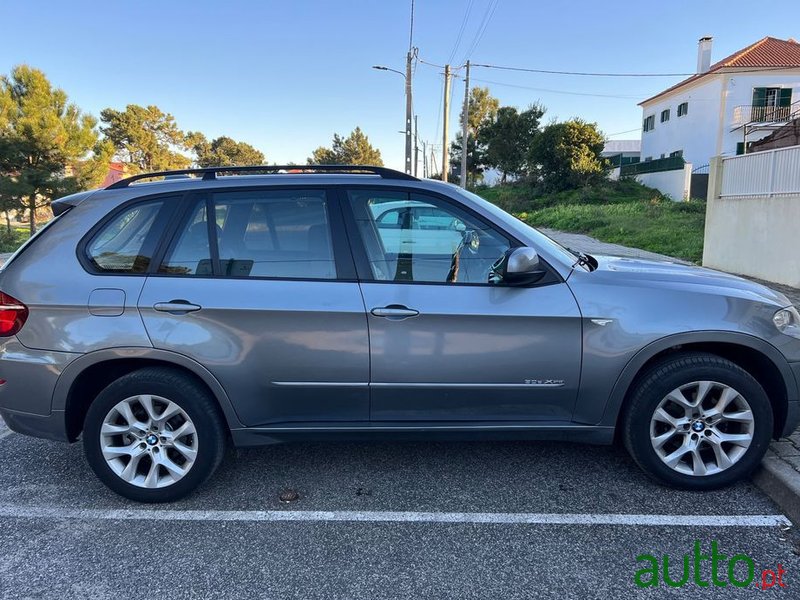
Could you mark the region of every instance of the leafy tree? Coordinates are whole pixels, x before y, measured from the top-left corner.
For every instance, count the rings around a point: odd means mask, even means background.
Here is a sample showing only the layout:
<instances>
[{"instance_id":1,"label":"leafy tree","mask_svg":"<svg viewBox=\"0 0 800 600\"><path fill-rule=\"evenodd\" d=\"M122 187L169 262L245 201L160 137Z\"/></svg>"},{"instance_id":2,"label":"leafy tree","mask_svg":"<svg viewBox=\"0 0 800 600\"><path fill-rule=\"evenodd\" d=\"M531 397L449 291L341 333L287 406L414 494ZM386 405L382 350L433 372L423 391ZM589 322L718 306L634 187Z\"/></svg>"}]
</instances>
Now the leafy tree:
<instances>
[{"instance_id":1,"label":"leafy tree","mask_svg":"<svg viewBox=\"0 0 800 600\"><path fill-rule=\"evenodd\" d=\"M383 166L380 151L371 145L368 138L357 126L346 139L334 133L332 148L320 147L313 151L312 156L307 159L308 165L319 164L345 164L360 165Z\"/></svg>"},{"instance_id":2,"label":"leafy tree","mask_svg":"<svg viewBox=\"0 0 800 600\"><path fill-rule=\"evenodd\" d=\"M36 232L36 210L49 204L54 197L75 191L94 182L98 172L107 169L107 148L98 143L97 122L92 116L85 114L74 104L69 102L66 92L52 86L42 71L22 65L14 68L10 75L0 78L0 210L24 208L30 212L30 233ZM83 170L80 165L90 165Z\"/></svg>"},{"instance_id":3,"label":"leafy tree","mask_svg":"<svg viewBox=\"0 0 800 600\"><path fill-rule=\"evenodd\" d=\"M545 108L538 104L534 104L524 111L519 113L515 107L503 107L498 110L495 120L485 124L479 131L478 136L485 148L483 159L487 167L499 169L502 174L501 182L505 183L508 175L525 175L529 170L528 160L531 148L534 143L539 132L540 121L545 112Z\"/></svg>"},{"instance_id":4,"label":"leafy tree","mask_svg":"<svg viewBox=\"0 0 800 600\"><path fill-rule=\"evenodd\" d=\"M479 183L483 180L484 167L485 147L475 135L468 136L467 153L467 186L473 186ZM447 178L451 181L458 182L460 177L462 157L462 137L460 132L451 144L450 149L450 172Z\"/></svg>"},{"instance_id":5,"label":"leafy tree","mask_svg":"<svg viewBox=\"0 0 800 600\"><path fill-rule=\"evenodd\" d=\"M494 121L499 108L499 100L491 95L488 88L484 87L471 88L468 106L467 128L468 132L467 155L467 185L474 185L483 179L484 166L485 144L479 134L481 129ZM453 173L460 174L461 165L464 110L462 105L456 137L450 146L450 166Z\"/></svg>"},{"instance_id":6,"label":"leafy tree","mask_svg":"<svg viewBox=\"0 0 800 600\"><path fill-rule=\"evenodd\" d=\"M227 136L221 136L209 142L202 133L191 132L186 135L186 142L196 156L196 164L200 167L229 166L264 165L266 160L263 153L245 142L239 142Z\"/></svg>"},{"instance_id":7,"label":"leafy tree","mask_svg":"<svg viewBox=\"0 0 800 600\"><path fill-rule=\"evenodd\" d=\"M108 108L101 111L101 120L105 125L100 129L115 147L117 160L124 162L131 173L188 168L192 162L190 157L186 155L186 137L178 127L173 116L152 105L145 107L129 104L123 112Z\"/></svg>"},{"instance_id":8,"label":"leafy tree","mask_svg":"<svg viewBox=\"0 0 800 600\"><path fill-rule=\"evenodd\" d=\"M490 122L494 121L499 109L499 100L491 95L488 87L475 87L470 90L470 95L468 105L468 131L470 136L475 136L481 128ZM463 120L463 105L461 108L459 120L459 131Z\"/></svg>"},{"instance_id":9,"label":"leafy tree","mask_svg":"<svg viewBox=\"0 0 800 600\"><path fill-rule=\"evenodd\" d=\"M599 130L596 123L589 123L577 118L561 123L554 123L545 127L534 143L530 155L531 161L539 167L542 180L546 187L557 190L582 187L605 178L609 163L601 156L604 144L604 136Z\"/></svg>"}]
</instances>

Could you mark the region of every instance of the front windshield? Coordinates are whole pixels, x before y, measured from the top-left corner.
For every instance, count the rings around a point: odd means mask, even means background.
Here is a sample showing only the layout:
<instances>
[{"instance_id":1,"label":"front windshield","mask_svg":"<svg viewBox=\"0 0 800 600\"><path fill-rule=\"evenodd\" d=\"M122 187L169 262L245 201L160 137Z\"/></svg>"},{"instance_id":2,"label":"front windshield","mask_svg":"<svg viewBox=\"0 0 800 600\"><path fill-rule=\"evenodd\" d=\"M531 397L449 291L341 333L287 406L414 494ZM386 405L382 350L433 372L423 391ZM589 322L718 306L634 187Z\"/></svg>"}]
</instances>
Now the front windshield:
<instances>
[{"instance_id":1,"label":"front windshield","mask_svg":"<svg viewBox=\"0 0 800 600\"><path fill-rule=\"evenodd\" d=\"M534 249L544 248L561 257L572 266L578 257L576 253L563 246L545 234L521 220L508 213L497 206L474 193L457 187L459 192L480 205L495 216L501 220L513 219L518 224L522 224L525 228L537 247Z\"/></svg>"}]
</instances>

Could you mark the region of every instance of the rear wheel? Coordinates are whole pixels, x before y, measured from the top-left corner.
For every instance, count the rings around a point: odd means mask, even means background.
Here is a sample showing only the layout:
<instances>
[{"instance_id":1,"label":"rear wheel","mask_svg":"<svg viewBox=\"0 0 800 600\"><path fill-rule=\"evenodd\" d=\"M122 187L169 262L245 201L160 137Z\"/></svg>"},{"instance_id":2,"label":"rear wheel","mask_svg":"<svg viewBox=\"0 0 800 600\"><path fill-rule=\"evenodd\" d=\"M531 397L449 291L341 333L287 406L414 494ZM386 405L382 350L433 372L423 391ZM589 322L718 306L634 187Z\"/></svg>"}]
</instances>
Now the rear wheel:
<instances>
[{"instance_id":1,"label":"rear wheel","mask_svg":"<svg viewBox=\"0 0 800 600\"><path fill-rule=\"evenodd\" d=\"M216 469L224 453L225 429L214 400L202 385L177 371L161 367L149 367L126 375L104 389L89 408L84 424L83 443L88 462L96 474L110 489L127 498L142 502L164 502L176 500L190 493L206 480Z\"/></svg>"},{"instance_id":2,"label":"rear wheel","mask_svg":"<svg viewBox=\"0 0 800 600\"><path fill-rule=\"evenodd\" d=\"M693 489L713 489L730 484L748 475L758 466L769 444L773 427L773 414L769 400L763 389L751 375L732 362L712 354L692 353L670 358L654 366L642 378L634 391L623 419L623 436L626 447L638 464L650 475L662 482L678 487Z\"/></svg>"}]
</instances>

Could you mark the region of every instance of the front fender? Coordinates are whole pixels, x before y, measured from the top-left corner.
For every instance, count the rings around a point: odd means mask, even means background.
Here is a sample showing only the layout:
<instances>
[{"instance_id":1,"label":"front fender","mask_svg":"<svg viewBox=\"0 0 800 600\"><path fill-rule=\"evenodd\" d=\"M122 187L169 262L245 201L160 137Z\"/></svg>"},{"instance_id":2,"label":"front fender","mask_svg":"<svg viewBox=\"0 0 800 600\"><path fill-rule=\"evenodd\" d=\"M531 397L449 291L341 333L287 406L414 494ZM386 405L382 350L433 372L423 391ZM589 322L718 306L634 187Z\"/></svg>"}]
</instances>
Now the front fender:
<instances>
[{"instance_id":1,"label":"front fender","mask_svg":"<svg viewBox=\"0 0 800 600\"><path fill-rule=\"evenodd\" d=\"M798 385L788 361L775 347L762 339L748 334L724 331L696 331L671 335L659 339L649 344L636 353L628 362L618 377L607 402L600 424L611 425L615 424L628 390L636 377L646 363L661 352L680 345L721 343L749 348L757 351L769 359L780 372L786 390L789 403L799 401Z\"/></svg>"}]
</instances>

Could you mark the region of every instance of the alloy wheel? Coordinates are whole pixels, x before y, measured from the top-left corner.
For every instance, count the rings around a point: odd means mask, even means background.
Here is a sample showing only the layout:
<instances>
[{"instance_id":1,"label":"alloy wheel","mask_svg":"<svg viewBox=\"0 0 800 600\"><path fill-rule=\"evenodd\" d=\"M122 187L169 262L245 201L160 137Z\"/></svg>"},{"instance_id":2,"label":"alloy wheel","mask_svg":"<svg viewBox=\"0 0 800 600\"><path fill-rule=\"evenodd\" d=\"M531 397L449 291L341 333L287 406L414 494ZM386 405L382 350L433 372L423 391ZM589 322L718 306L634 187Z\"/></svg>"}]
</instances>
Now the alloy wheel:
<instances>
[{"instance_id":1,"label":"alloy wheel","mask_svg":"<svg viewBox=\"0 0 800 600\"><path fill-rule=\"evenodd\" d=\"M754 416L746 399L735 389L722 383L711 381L697 381L682 385L665 396L656 408L651 419L650 428L650 439L653 448L663 463L675 471L691 476L708 476L724 471L732 466L744 456L753 440L755 428Z\"/></svg>"},{"instance_id":2,"label":"alloy wheel","mask_svg":"<svg viewBox=\"0 0 800 600\"><path fill-rule=\"evenodd\" d=\"M190 417L178 404L160 396L150 395L137 395L122 400L109 411L103 421L100 433L100 448L105 461L114 473L129 484L144 488L162 488L172 485L189 473L197 457L198 441L196 429Z\"/></svg>"}]
</instances>

